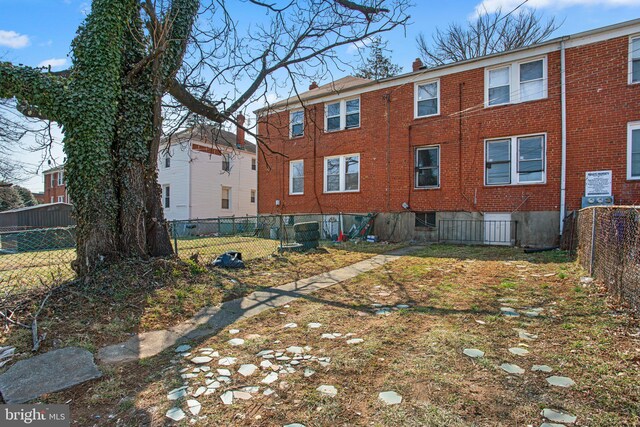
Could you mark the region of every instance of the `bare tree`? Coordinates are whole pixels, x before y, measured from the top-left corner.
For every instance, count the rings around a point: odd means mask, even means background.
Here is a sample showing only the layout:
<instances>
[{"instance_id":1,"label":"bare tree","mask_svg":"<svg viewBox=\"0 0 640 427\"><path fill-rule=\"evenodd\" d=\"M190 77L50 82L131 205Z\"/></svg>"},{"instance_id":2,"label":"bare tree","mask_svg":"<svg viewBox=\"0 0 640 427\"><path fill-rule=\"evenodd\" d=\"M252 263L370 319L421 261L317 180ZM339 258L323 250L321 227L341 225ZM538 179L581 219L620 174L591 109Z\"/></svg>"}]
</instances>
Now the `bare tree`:
<instances>
[{"instance_id":1,"label":"bare tree","mask_svg":"<svg viewBox=\"0 0 640 427\"><path fill-rule=\"evenodd\" d=\"M430 41L423 33L417 37L417 45L423 62L428 68L510 50L544 41L561 25L553 18L543 22L542 16L534 10L526 9L504 14L500 9L493 13L485 13L464 25L453 23L443 30L438 28Z\"/></svg>"},{"instance_id":2,"label":"bare tree","mask_svg":"<svg viewBox=\"0 0 640 427\"><path fill-rule=\"evenodd\" d=\"M366 47L369 53L367 57L362 59L362 62L356 71L355 76L358 77L377 80L392 77L402 72L402 67L396 64L392 63L390 58L385 54L388 42L384 41L378 36L372 39L370 44Z\"/></svg>"},{"instance_id":3,"label":"bare tree","mask_svg":"<svg viewBox=\"0 0 640 427\"><path fill-rule=\"evenodd\" d=\"M157 160L163 133L168 126L163 123L163 110L173 106L179 109L170 125L179 129L192 115L201 116L214 123L236 122L235 113L250 103L265 99L276 88L307 80L315 73L325 73L342 63L337 49L407 24L409 0L264 0L246 0L241 8L230 8L225 0L92 0L91 9L72 44L72 68L60 73L0 61L0 98L16 98L23 114L56 121L64 127L65 169L69 194L73 200L77 225L77 259L74 266L80 274L90 273L99 265L128 257L169 256L173 251L162 209L160 189L157 182Z\"/></svg>"}]
</instances>

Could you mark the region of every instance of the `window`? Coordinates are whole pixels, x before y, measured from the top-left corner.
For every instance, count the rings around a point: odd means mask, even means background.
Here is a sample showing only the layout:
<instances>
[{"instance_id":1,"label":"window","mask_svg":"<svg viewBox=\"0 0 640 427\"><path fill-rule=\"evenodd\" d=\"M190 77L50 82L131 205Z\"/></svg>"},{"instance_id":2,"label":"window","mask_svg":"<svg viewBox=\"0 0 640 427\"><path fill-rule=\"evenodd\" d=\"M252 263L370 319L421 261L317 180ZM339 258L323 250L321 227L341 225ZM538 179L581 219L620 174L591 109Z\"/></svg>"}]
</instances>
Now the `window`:
<instances>
[{"instance_id":1,"label":"window","mask_svg":"<svg viewBox=\"0 0 640 427\"><path fill-rule=\"evenodd\" d=\"M304 133L304 112L302 109L297 111L292 111L290 114L290 137L293 138L302 136Z\"/></svg>"},{"instance_id":2,"label":"window","mask_svg":"<svg viewBox=\"0 0 640 427\"><path fill-rule=\"evenodd\" d=\"M289 194L294 195L304 194L304 160L297 160L295 161L290 161L290 175L289 190Z\"/></svg>"},{"instance_id":3,"label":"window","mask_svg":"<svg viewBox=\"0 0 640 427\"><path fill-rule=\"evenodd\" d=\"M547 73L546 58L540 58L532 61L531 60L515 63L486 70L485 79L485 106L492 106L531 101L547 97Z\"/></svg>"},{"instance_id":4,"label":"window","mask_svg":"<svg viewBox=\"0 0 640 427\"><path fill-rule=\"evenodd\" d=\"M325 107L325 130L328 132L352 128L356 128L360 126L360 98L355 98L357 99L344 100L328 104Z\"/></svg>"},{"instance_id":5,"label":"window","mask_svg":"<svg viewBox=\"0 0 640 427\"><path fill-rule=\"evenodd\" d=\"M423 227L436 228L436 212L415 212L415 227Z\"/></svg>"},{"instance_id":6,"label":"window","mask_svg":"<svg viewBox=\"0 0 640 427\"><path fill-rule=\"evenodd\" d=\"M485 185L498 185L540 183L545 182L545 135L532 135L486 141L485 154Z\"/></svg>"},{"instance_id":7,"label":"window","mask_svg":"<svg viewBox=\"0 0 640 427\"><path fill-rule=\"evenodd\" d=\"M167 152L164 157L164 164L165 168L170 168L171 164L171 158L169 154Z\"/></svg>"},{"instance_id":8,"label":"window","mask_svg":"<svg viewBox=\"0 0 640 427\"><path fill-rule=\"evenodd\" d=\"M417 148L415 152L415 182L414 184L416 188L435 188L439 187L439 147L437 146L429 147Z\"/></svg>"},{"instance_id":9,"label":"window","mask_svg":"<svg viewBox=\"0 0 640 427\"><path fill-rule=\"evenodd\" d=\"M64 196L58 196L57 201L59 203L64 203Z\"/></svg>"},{"instance_id":10,"label":"window","mask_svg":"<svg viewBox=\"0 0 640 427\"><path fill-rule=\"evenodd\" d=\"M640 122L629 123L628 134L628 148L627 171L627 175L628 179L640 179Z\"/></svg>"},{"instance_id":11,"label":"window","mask_svg":"<svg viewBox=\"0 0 640 427\"><path fill-rule=\"evenodd\" d=\"M55 187L55 183L56 181L55 179L56 175L57 174L53 173L49 176L51 176L50 183L50 187ZM52 202L53 204L53 201Z\"/></svg>"},{"instance_id":12,"label":"window","mask_svg":"<svg viewBox=\"0 0 640 427\"><path fill-rule=\"evenodd\" d=\"M250 197L250 203L255 203L256 201L256 190L251 190Z\"/></svg>"},{"instance_id":13,"label":"window","mask_svg":"<svg viewBox=\"0 0 640 427\"><path fill-rule=\"evenodd\" d=\"M437 115L439 114L439 94L440 90L438 81L421 84L416 84L415 89L415 117L425 117Z\"/></svg>"},{"instance_id":14,"label":"window","mask_svg":"<svg viewBox=\"0 0 640 427\"><path fill-rule=\"evenodd\" d=\"M257 168L257 162L255 158L252 158L251 161L251 169L255 171Z\"/></svg>"},{"instance_id":15,"label":"window","mask_svg":"<svg viewBox=\"0 0 640 427\"><path fill-rule=\"evenodd\" d=\"M325 171L324 188L325 192L342 192L359 191L359 177L360 167L359 154L341 156L325 158Z\"/></svg>"},{"instance_id":16,"label":"window","mask_svg":"<svg viewBox=\"0 0 640 427\"><path fill-rule=\"evenodd\" d=\"M631 38L630 41L629 63L630 68L629 73L629 83L640 83L640 35L635 38Z\"/></svg>"},{"instance_id":17,"label":"window","mask_svg":"<svg viewBox=\"0 0 640 427\"><path fill-rule=\"evenodd\" d=\"M169 209L170 207L170 186L168 185L167 184L164 188L164 208Z\"/></svg>"},{"instance_id":18,"label":"window","mask_svg":"<svg viewBox=\"0 0 640 427\"><path fill-rule=\"evenodd\" d=\"M62 186L64 182L63 172L62 170L58 172L58 186Z\"/></svg>"},{"instance_id":19,"label":"window","mask_svg":"<svg viewBox=\"0 0 640 427\"><path fill-rule=\"evenodd\" d=\"M222 157L222 171L225 172L230 172L231 168L231 155L229 154L223 154Z\"/></svg>"},{"instance_id":20,"label":"window","mask_svg":"<svg viewBox=\"0 0 640 427\"><path fill-rule=\"evenodd\" d=\"M222 187L222 191L221 206L222 209L230 209L230 200L231 188L227 187Z\"/></svg>"}]
</instances>

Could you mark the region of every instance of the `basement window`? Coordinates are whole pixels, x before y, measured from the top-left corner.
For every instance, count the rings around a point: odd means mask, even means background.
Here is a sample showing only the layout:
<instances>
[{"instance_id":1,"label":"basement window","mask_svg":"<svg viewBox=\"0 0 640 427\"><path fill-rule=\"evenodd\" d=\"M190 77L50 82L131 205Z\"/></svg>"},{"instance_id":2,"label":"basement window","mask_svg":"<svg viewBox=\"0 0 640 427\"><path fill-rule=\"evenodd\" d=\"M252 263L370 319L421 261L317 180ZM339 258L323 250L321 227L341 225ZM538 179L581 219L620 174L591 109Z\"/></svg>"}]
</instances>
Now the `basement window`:
<instances>
[{"instance_id":1,"label":"basement window","mask_svg":"<svg viewBox=\"0 0 640 427\"><path fill-rule=\"evenodd\" d=\"M415 228L436 228L436 212L415 212Z\"/></svg>"}]
</instances>

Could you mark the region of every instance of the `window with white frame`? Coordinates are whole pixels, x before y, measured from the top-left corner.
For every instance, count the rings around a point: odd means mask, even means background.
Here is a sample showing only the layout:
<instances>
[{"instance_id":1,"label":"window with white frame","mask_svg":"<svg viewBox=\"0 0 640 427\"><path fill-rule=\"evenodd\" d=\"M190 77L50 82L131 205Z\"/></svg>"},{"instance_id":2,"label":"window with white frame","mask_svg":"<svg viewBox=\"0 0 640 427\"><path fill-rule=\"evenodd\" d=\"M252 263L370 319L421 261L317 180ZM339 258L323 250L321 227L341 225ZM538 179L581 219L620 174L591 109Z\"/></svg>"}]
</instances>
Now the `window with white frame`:
<instances>
[{"instance_id":1,"label":"window with white frame","mask_svg":"<svg viewBox=\"0 0 640 427\"><path fill-rule=\"evenodd\" d=\"M55 178L56 174L53 173L49 176L51 177L50 180L50 187L55 187L55 181L56 183Z\"/></svg>"},{"instance_id":2,"label":"window with white frame","mask_svg":"<svg viewBox=\"0 0 640 427\"><path fill-rule=\"evenodd\" d=\"M59 186L63 185L64 181L64 173L62 170L58 172L58 186Z\"/></svg>"},{"instance_id":3,"label":"window with white frame","mask_svg":"<svg viewBox=\"0 0 640 427\"><path fill-rule=\"evenodd\" d=\"M629 74L629 83L640 83L640 36L630 38L629 66L630 67Z\"/></svg>"},{"instance_id":4,"label":"window with white frame","mask_svg":"<svg viewBox=\"0 0 640 427\"><path fill-rule=\"evenodd\" d=\"M164 208L168 209L169 207L170 209L170 187L169 185L165 185L164 188Z\"/></svg>"},{"instance_id":5,"label":"window with white frame","mask_svg":"<svg viewBox=\"0 0 640 427\"><path fill-rule=\"evenodd\" d=\"M294 161L290 161L290 173L289 190L289 194L293 195L297 195L304 194L304 160L296 160Z\"/></svg>"},{"instance_id":6,"label":"window with white frame","mask_svg":"<svg viewBox=\"0 0 640 427\"><path fill-rule=\"evenodd\" d=\"M222 187L221 202L221 208L224 209L230 209L230 204L231 188L229 187Z\"/></svg>"},{"instance_id":7,"label":"window with white frame","mask_svg":"<svg viewBox=\"0 0 640 427\"><path fill-rule=\"evenodd\" d=\"M230 172L231 168L231 155L229 154L223 154L222 157L222 171L225 172Z\"/></svg>"},{"instance_id":8,"label":"window with white frame","mask_svg":"<svg viewBox=\"0 0 640 427\"><path fill-rule=\"evenodd\" d=\"M64 196L58 196L57 200L59 204L60 203L63 203L64 201Z\"/></svg>"},{"instance_id":9,"label":"window with white frame","mask_svg":"<svg viewBox=\"0 0 640 427\"><path fill-rule=\"evenodd\" d=\"M545 135L532 135L530 136L521 136L491 140L486 140L485 153L485 185L500 185L542 183L546 180Z\"/></svg>"},{"instance_id":10,"label":"window with white frame","mask_svg":"<svg viewBox=\"0 0 640 427\"><path fill-rule=\"evenodd\" d=\"M485 106L492 106L531 101L546 98L547 96L547 69L546 58L538 58L538 59L519 62L486 70L485 80L486 84L485 97Z\"/></svg>"},{"instance_id":11,"label":"window with white frame","mask_svg":"<svg viewBox=\"0 0 640 427\"><path fill-rule=\"evenodd\" d=\"M299 110L290 112L290 137L293 138L302 136L304 133L304 110Z\"/></svg>"},{"instance_id":12,"label":"window with white frame","mask_svg":"<svg viewBox=\"0 0 640 427\"><path fill-rule=\"evenodd\" d=\"M634 122L629 124L628 131L628 142L627 171L627 178L635 180L640 178L640 122Z\"/></svg>"},{"instance_id":13,"label":"window with white frame","mask_svg":"<svg viewBox=\"0 0 640 427\"><path fill-rule=\"evenodd\" d=\"M171 156L168 154L170 153L165 153L164 160L164 167L166 168L170 168L171 164Z\"/></svg>"},{"instance_id":14,"label":"window with white frame","mask_svg":"<svg viewBox=\"0 0 640 427\"><path fill-rule=\"evenodd\" d=\"M344 100L329 103L325 105L325 130L328 132L360 127L360 101L359 97L354 99Z\"/></svg>"},{"instance_id":15,"label":"window with white frame","mask_svg":"<svg viewBox=\"0 0 640 427\"><path fill-rule=\"evenodd\" d=\"M252 204L256 202L256 190L251 190L250 197L250 203L252 203Z\"/></svg>"},{"instance_id":16,"label":"window with white frame","mask_svg":"<svg viewBox=\"0 0 640 427\"><path fill-rule=\"evenodd\" d=\"M359 191L360 179L360 154L351 154L342 156L328 157L325 158L325 166L324 191L328 193L333 192L344 192Z\"/></svg>"},{"instance_id":17,"label":"window with white frame","mask_svg":"<svg viewBox=\"0 0 640 427\"><path fill-rule=\"evenodd\" d=\"M434 116L439 114L439 96L440 94L439 81L434 81L432 82L416 84L415 87L415 118L422 117Z\"/></svg>"},{"instance_id":18,"label":"window with white frame","mask_svg":"<svg viewBox=\"0 0 640 427\"><path fill-rule=\"evenodd\" d=\"M51 196L50 199L50 203L54 203L54 196Z\"/></svg>"},{"instance_id":19,"label":"window with white frame","mask_svg":"<svg viewBox=\"0 0 640 427\"><path fill-rule=\"evenodd\" d=\"M440 155L440 150L439 146L433 146L429 147L424 147L416 148L415 153L415 188L438 188L440 184L439 179L439 175L440 163L439 159Z\"/></svg>"},{"instance_id":20,"label":"window with white frame","mask_svg":"<svg viewBox=\"0 0 640 427\"><path fill-rule=\"evenodd\" d=\"M257 162L255 158L252 158L251 161L251 169L255 171L257 168Z\"/></svg>"}]
</instances>

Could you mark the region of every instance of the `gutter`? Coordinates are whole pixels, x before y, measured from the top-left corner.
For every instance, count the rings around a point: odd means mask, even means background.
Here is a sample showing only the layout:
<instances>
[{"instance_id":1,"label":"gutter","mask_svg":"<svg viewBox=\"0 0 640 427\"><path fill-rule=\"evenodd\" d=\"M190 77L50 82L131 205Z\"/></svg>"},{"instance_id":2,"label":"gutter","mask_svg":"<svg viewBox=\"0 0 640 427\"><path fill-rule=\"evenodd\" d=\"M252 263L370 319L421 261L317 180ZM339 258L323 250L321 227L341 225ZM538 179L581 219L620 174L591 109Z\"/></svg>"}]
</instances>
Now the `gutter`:
<instances>
[{"instance_id":1,"label":"gutter","mask_svg":"<svg viewBox=\"0 0 640 427\"><path fill-rule=\"evenodd\" d=\"M559 234L562 235L564 230L564 219L566 215L566 173L567 151L567 114L566 75L565 41L565 40L563 39L560 43L561 67L561 150L561 173L560 196L560 215Z\"/></svg>"}]
</instances>

